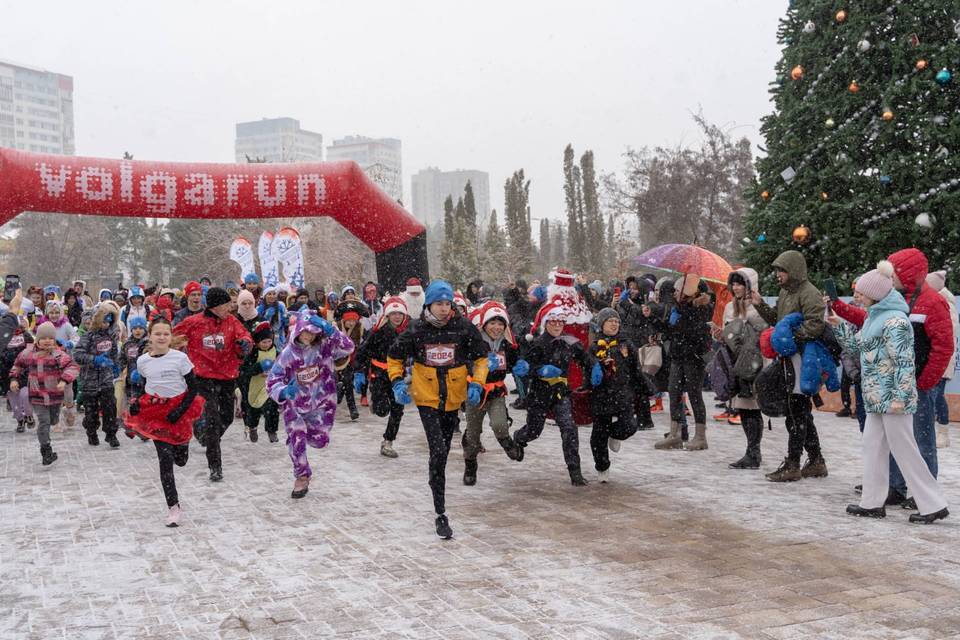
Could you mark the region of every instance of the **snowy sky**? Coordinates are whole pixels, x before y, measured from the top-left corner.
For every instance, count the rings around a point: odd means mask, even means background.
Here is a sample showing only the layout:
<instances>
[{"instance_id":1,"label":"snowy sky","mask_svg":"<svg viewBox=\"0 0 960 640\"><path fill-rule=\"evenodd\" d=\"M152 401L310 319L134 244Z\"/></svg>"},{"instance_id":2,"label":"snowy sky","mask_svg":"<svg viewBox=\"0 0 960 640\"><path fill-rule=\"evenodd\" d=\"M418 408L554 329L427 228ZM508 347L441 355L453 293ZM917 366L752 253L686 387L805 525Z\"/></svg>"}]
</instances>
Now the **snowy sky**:
<instances>
[{"instance_id":1,"label":"snowy sky","mask_svg":"<svg viewBox=\"0 0 960 640\"><path fill-rule=\"evenodd\" d=\"M593 148L599 171L619 169L624 148L698 141L689 113L701 107L710 121L733 126L756 142L760 117L769 111L767 88L779 53L775 38L777 20L786 9L787 0L557 1L320 1L88 2L12 0L0 10L0 58L74 76L78 155L118 157L128 149L139 159L233 162L234 123L264 117L289 116L324 135L325 143L348 134L397 137L403 144L405 202L409 202L410 175L427 166L479 169L491 173L491 205L502 211L504 179L522 166L530 179L533 217L563 216L562 151L570 141L578 153Z\"/></svg>"}]
</instances>

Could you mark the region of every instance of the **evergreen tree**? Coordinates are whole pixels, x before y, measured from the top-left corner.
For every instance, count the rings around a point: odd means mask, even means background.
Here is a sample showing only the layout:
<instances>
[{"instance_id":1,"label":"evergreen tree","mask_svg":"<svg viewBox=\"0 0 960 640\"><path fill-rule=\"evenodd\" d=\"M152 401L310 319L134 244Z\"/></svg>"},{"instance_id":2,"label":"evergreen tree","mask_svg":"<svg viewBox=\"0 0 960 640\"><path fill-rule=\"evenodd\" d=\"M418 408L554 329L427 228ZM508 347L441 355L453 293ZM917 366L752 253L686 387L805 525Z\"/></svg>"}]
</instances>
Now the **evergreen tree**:
<instances>
[{"instance_id":1,"label":"evergreen tree","mask_svg":"<svg viewBox=\"0 0 960 640\"><path fill-rule=\"evenodd\" d=\"M598 274L603 273L609 268L604 251L604 225L599 203L598 188L594 166L594 159L593 152L588 150L582 155L580 160L583 202L583 215L586 255L587 261L585 266L589 270Z\"/></svg>"},{"instance_id":2,"label":"evergreen tree","mask_svg":"<svg viewBox=\"0 0 960 640\"><path fill-rule=\"evenodd\" d=\"M914 245L927 255L932 269L960 267L957 248L960 237L960 191L956 155L960 148L960 97L951 67L960 56L958 3L921 1L851 3L848 7L824 0L808 0L791 4L779 27L778 38L785 46L771 90L775 110L763 120L766 157L757 160L758 179L747 218L743 258L762 274L770 274L770 262L784 249L797 249L805 255L815 284L827 275L846 283L895 250ZM803 225L810 232L807 240L801 231L794 240L793 230ZM771 276L764 277L765 290L775 289Z\"/></svg>"},{"instance_id":3,"label":"evergreen tree","mask_svg":"<svg viewBox=\"0 0 960 640\"><path fill-rule=\"evenodd\" d=\"M532 271L534 255L531 234L529 198L530 181L525 178L524 172L521 168L505 181L505 219L507 235L509 240L509 263L516 277L529 275Z\"/></svg>"},{"instance_id":4,"label":"evergreen tree","mask_svg":"<svg viewBox=\"0 0 960 640\"><path fill-rule=\"evenodd\" d=\"M481 275L485 281L492 281L501 279L507 266L508 255L509 251L508 242L505 234L498 224L497 213L494 208L491 214L484 241Z\"/></svg>"},{"instance_id":5,"label":"evergreen tree","mask_svg":"<svg viewBox=\"0 0 960 640\"><path fill-rule=\"evenodd\" d=\"M444 203L444 237L445 241L450 242L452 239L452 235L454 232L454 219L453 215L454 211L454 206L452 196L448 195Z\"/></svg>"},{"instance_id":6,"label":"evergreen tree","mask_svg":"<svg viewBox=\"0 0 960 640\"><path fill-rule=\"evenodd\" d=\"M548 264L546 268L547 272L555 266L561 266L565 264L567 260L567 236L565 228L562 224L555 225L556 234L552 244L552 263Z\"/></svg>"},{"instance_id":7,"label":"evergreen tree","mask_svg":"<svg viewBox=\"0 0 960 640\"><path fill-rule=\"evenodd\" d=\"M581 174L580 169L574 162L574 152L572 145L568 144L564 152L563 168L564 172L564 188L567 216L567 223L568 245L567 257L571 263L569 267L577 271L585 270L588 266L586 239L586 230L584 222L584 209Z\"/></svg>"},{"instance_id":8,"label":"evergreen tree","mask_svg":"<svg viewBox=\"0 0 960 640\"><path fill-rule=\"evenodd\" d=\"M617 259L616 250L617 240L616 236L614 214L611 212L608 216L606 234L606 241L603 248L603 257L604 267L599 272L611 275L616 275L619 270L616 263Z\"/></svg>"},{"instance_id":9,"label":"evergreen tree","mask_svg":"<svg viewBox=\"0 0 960 640\"><path fill-rule=\"evenodd\" d=\"M540 263L540 273L547 273L552 265L551 236L550 221L546 217L540 220L539 239Z\"/></svg>"}]
</instances>

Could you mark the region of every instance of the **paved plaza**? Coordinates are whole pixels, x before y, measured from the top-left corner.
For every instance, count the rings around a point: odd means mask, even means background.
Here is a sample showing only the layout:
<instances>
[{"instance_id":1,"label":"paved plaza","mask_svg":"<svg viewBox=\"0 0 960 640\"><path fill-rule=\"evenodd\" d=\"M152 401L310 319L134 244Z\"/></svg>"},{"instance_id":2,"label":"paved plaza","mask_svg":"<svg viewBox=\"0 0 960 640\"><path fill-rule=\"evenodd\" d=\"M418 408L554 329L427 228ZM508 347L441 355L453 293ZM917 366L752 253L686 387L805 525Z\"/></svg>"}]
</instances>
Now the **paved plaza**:
<instances>
[{"instance_id":1,"label":"paved plaza","mask_svg":"<svg viewBox=\"0 0 960 640\"><path fill-rule=\"evenodd\" d=\"M645 638L649 639L764 638L960 638L960 428L953 448L941 450L940 469L954 516L930 527L907 524L907 512L894 508L884 521L855 519L843 513L859 480L859 435L855 421L816 414L830 477L779 485L765 481L761 472L727 470L726 464L740 456L745 442L739 427L710 425L708 452L654 452L653 443L666 429L666 415L657 415L657 430L640 432L612 456L611 484L597 484L589 449L589 429L580 429L580 450L590 487L572 488L562 464L558 430L550 425L520 463L509 461L486 430L477 487L462 486L462 455L457 441L449 461L447 504L455 538L443 542L434 534L425 440L415 411L407 411L396 445L401 457L395 461L378 456L383 421L363 411L362 421L337 423L329 449L310 453L315 476L306 499L290 500L291 466L283 444L245 442L237 421L224 438L224 482L209 484L203 451L193 442L189 464L176 472L184 514L180 529L167 529L153 445L121 438L120 450L88 446L80 428L53 437L59 461L42 468L34 431L18 434L4 411L0 431L0 639L171 638ZM763 437L764 471L777 467L787 443L781 419ZM524 414L512 412L518 428Z\"/></svg>"}]
</instances>

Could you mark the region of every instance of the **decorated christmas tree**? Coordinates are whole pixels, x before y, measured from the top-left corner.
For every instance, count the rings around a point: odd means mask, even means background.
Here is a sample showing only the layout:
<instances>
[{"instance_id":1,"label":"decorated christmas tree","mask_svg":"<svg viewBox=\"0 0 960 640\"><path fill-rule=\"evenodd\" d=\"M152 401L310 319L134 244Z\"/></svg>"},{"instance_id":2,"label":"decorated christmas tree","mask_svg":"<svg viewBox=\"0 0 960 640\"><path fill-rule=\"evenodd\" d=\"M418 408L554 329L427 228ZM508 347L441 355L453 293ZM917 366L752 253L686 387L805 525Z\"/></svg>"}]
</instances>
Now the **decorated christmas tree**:
<instances>
[{"instance_id":1,"label":"decorated christmas tree","mask_svg":"<svg viewBox=\"0 0 960 640\"><path fill-rule=\"evenodd\" d=\"M782 251L795 248L805 254L814 283L831 276L843 285L894 251L912 245L927 253L932 269L951 268L953 285L958 284L960 264L960 88L954 75L960 62L960 0L794 0L781 21L778 38L785 45L772 87L774 111L762 121L766 156L757 161L758 180L745 221L742 258L763 275L763 290L775 289L769 263Z\"/></svg>"}]
</instances>

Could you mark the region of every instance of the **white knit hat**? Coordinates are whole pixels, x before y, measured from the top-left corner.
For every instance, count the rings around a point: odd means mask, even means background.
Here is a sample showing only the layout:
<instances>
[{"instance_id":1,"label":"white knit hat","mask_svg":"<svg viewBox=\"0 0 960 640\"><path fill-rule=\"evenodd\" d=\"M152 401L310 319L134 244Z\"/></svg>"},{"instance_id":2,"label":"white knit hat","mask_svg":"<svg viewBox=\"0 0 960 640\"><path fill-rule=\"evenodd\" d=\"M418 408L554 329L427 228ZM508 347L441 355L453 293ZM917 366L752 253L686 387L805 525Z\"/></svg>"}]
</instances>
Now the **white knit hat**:
<instances>
[{"instance_id":1,"label":"white knit hat","mask_svg":"<svg viewBox=\"0 0 960 640\"><path fill-rule=\"evenodd\" d=\"M890 292L893 288L893 283L894 267L891 262L884 260L878 263L876 269L866 273L859 278L856 283L856 291L874 301L879 301L884 299Z\"/></svg>"},{"instance_id":2,"label":"white knit hat","mask_svg":"<svg viewBox=\"0 0 960 640\"><path fill-rule=\"evenodd\" d=\"M934 272L930 272L926 278L926 282L933 290L938 292L943 289L946 283L946 271L944 270Z\"/></svg>"}]
</instances>

